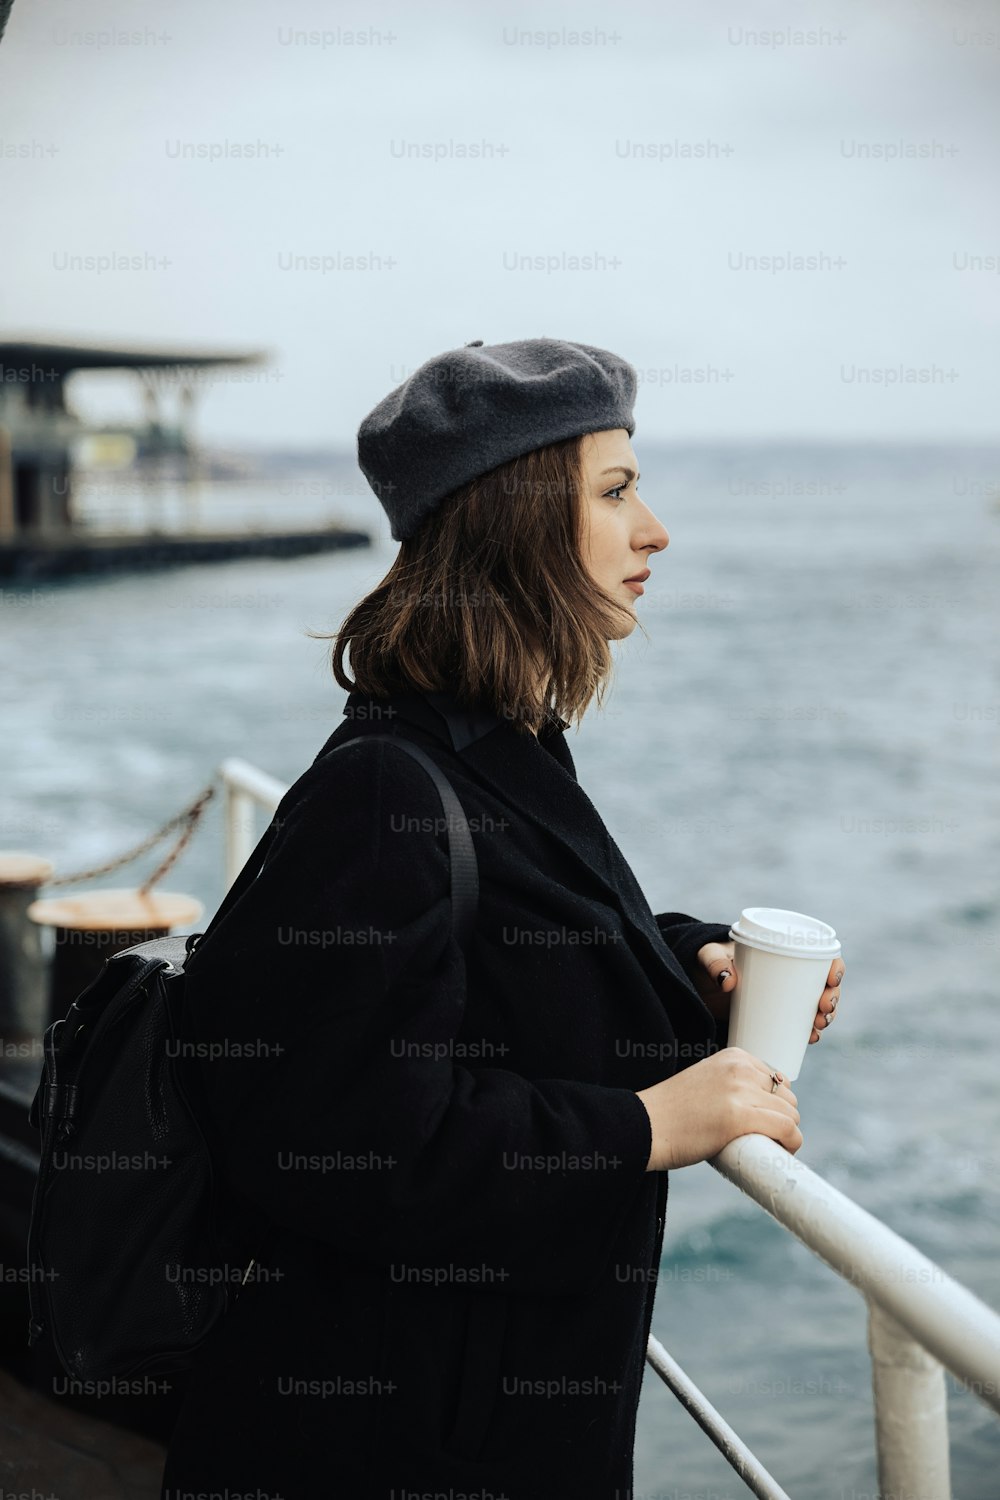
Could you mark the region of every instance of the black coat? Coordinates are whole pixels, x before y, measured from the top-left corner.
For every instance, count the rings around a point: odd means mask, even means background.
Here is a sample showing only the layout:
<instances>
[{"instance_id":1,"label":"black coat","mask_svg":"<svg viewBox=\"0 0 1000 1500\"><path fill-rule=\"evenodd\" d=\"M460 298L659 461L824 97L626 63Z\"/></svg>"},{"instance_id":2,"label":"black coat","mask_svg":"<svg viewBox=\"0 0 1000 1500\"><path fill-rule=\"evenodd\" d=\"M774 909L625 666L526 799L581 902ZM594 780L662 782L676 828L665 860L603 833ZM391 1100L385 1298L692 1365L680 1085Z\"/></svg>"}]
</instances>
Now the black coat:
<instances>
[{"instance_id":1,"label":"black coat","mask_svg":"<svg viewBox=\"0 0 1000 1500\"><path fill-rule=\"evenodd\" d=\"M204 938L191 962L187 1000L224 1180L276 1236L196 1366L168 1452L163 1491L247 1490L297 1500L448 1490L521 1500L620 1500L631 1487L634 1427L663 1231L668 1174L645 1171L652 1141L647 1113L636 1093L724 1043L690 979L702 943L726 938L729 928L676 913L653 915L624 859L577 779L560 720L533 739L487 712L466 712L447 695L399 694L386 703L354 693L325 749L352 739L352 749L314 763L282 800L275 842L261 875ZM450 935L449 868L441 805L429 776L411 757L366 736L403 732L430 752L455 787L471 826L481 876L479 913L467 961Z\"/></svg>"}]
</instances>

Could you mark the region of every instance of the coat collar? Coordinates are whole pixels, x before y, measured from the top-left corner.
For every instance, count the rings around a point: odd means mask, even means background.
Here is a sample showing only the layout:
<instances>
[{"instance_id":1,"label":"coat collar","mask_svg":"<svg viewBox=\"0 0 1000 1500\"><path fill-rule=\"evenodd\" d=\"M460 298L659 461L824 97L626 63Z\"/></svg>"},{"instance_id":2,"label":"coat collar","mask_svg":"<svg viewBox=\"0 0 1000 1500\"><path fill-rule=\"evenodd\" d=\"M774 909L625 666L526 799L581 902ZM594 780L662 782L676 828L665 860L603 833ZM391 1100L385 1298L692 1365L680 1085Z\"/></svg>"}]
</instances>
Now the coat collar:
<instances>
[{"instance_id":1,"label":"coat collar","mask_svg":"<svg viewBox=\"0 0 1000 1500\"><path fill-rule=\"evenodd\" d=\"M460 755L485 736L501 728L518 739L525 738L484 702L473 705L461 702L452 692L443 690L432 692L402 691L395 693L387 703L357 691L350 693L344 709L344 715L379 727L379 733L391 728L394 720L401 717L425 729ZM544 746L575 779L575 769L563 736L570 724L553 713L541 729L536 743Z\"/></svg>"},{"instance_id":2,"label":"coat collar","mask_svg":"<svg viewBox=\"0 0 1000 1500\"><path fill-rule=\"evenodd\" d=\"M460 753L480 738L502 725L504 721L486 704L471 706L463 705L448 690L422 694L445 721L455 750ZM568 723L552 713L539 732L539 743L546 743L555 732L562 733L569 727Z\"/></svg>"},{"instance_id":3,"label":"coat collar","mask_svg":"<svg viewBox=\"0 0 1000 1500\"><path fill-rule=\"evenodd\" d=\"M641 936L650 963L666 967L701 1004L697 991L666 943L633 872L607 830L597 809L579 784L565 735L566 721L554 718L541 729L538 739L515 728L486 705L464 706L449 692L422 693L409 691L393 694L388 703L353 691L344 710L365 733L392 733L400 720L419 726L457 753L467 770L536 825L546 837L557 842L564 857L572 863L581 887L619 911L634 933Z\"/></svg>"}]
</instances>

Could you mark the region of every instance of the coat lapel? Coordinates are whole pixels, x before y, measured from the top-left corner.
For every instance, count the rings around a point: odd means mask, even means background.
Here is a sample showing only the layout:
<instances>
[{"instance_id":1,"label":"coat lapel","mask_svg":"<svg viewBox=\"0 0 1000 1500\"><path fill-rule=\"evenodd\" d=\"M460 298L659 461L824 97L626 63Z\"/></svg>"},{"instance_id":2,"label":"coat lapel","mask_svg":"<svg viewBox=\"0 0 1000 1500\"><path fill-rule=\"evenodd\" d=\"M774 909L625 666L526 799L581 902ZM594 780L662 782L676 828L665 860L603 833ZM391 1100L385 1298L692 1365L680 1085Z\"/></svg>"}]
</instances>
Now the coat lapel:
<instances>
[{"instance_id":1,"label":"coat lapel","mask_svg":"<svg viewBox=\"0 0 1000 1500\"><path fill-rule=\"evenodd\" d=\"M647 901L627 861L610 836L599 813L579 784L561 720L554 720L542 730L539 739L520 733L485 706L464 706L447 693L399 693L392 697L392 714L370 712L374 700L352 692L344 712L355 716L359 731L385 733L402 720L418 725L460 755L463 765L553 841L574 866L583 889L593 890L598 899L614 906L641 942L647 958L683 984L703 1007L696 989L663 939Z\"/></svg>"}]
</instances>

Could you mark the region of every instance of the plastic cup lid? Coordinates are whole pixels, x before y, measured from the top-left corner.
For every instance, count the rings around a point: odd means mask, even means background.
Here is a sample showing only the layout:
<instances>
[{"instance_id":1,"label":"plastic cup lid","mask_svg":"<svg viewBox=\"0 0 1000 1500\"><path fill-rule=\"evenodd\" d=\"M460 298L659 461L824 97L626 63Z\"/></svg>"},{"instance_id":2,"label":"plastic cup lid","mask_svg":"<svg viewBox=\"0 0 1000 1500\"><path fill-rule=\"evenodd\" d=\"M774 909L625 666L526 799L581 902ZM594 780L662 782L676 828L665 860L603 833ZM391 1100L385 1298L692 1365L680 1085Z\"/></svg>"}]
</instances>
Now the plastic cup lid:
<instances>
[{"instance_id":1,"label":"plastic cup lid","mask_svg":"<svg viewBox=\"0 0 1000 1500\"><path fill-rule=\"evenodd\" d=\"M834 928L819 920L799 912L773 908L746 908L730 930L730 935L750 946L771 952L810 957L833 957L842 950Z\"/></svg>"}]
</instances>

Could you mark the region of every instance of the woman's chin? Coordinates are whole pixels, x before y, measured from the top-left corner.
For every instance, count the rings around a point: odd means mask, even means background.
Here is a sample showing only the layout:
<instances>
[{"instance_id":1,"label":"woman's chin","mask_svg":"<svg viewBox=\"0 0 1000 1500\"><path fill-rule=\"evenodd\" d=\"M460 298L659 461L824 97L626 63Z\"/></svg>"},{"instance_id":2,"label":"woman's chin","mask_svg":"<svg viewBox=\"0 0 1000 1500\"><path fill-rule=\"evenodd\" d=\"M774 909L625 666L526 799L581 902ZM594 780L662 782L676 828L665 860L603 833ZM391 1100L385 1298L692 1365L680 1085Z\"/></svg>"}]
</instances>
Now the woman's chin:
<instances>
[{"instance_id":1,"label":"woman's chin","mask_svg":"<svg viewBox=\"0 0 1000 1500\"><path fill-rule=\"evenodd\" d=\"M623 621L618 627L613 635L608 638L612 640L622 640L628 638L635 630L638 624L637 614L633 613L631 621L627 622Z\"/></svg>"}]
</instances>

